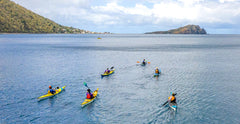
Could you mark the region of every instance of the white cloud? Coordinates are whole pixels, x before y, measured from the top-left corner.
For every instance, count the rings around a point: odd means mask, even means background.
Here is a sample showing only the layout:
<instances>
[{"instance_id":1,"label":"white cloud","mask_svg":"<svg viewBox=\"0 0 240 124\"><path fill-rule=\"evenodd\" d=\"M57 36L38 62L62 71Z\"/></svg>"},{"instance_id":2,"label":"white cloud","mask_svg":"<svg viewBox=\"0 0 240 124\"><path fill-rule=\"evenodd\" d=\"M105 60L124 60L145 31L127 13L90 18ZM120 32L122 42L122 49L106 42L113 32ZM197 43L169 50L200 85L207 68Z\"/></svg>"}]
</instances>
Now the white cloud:
<instances>
[{"instance_id":1,"label":"white cloud","mask_svg":"<svg viewBox=\"0 0 240 124\"><path fill-rule=\"evenodd\" d=\"M108 14L112 16L117 16L122 15L130 17L130 16L137 15L139 15L138 18L142 18L139 16L142 16L148 18L152 18L152 23L157 24L165 20L180 21L196 22L207 23L231 23L237 20L231 20L233 19L233 15L238 16L240 12L238 8L239 4L240 3L230 4L220 4L212 2L205 3L199 4L199 2L204 0L193 0L193 2L188 2L191 0L178 0L185 3L185 6L183 6L177 2L167 2L157 3L152 7L154 8L148 8L145 6L140 4L136 4L136 6L131 8L118 5L117 3L110 3L105 6L95 6L91 8L95 11L93 12L98 12ZM137 20L135 16L133 16L135 17L129 20ZM105 19L108 20L108 18ZM144 21L146 20L141 20Z\"/></svg>"},{"instance_id":2,"label":"white cloud","mask_svg":"<svg viewBox=\"0 0 240 124\"><path fill-rule=\"evenodd\" d=\"M117 3L109 3L105 6L92 6L91 9L97 13L97 12L110 13L119 13L123 12L125 8L121 6L118 6Z\"/></svg>"},{"instance_id":3,"label":"white cloud","mask_svg":"<svg viewBox=\"0 0 240 124\"><path fill-rule=\"evenodd\" d=\"M137 15L147 16L151 16L152 12L151 9L150 9L145 6L140 4L135 4L137 5L133 8L128 8L123 10L126 10L124 11L126 14Z\"/></svg>"},{"instance_id":4,"label":"white cloud","mask_svg":"<svg viewBox=\"0 0 240 124\"><path fill-rule=\"evenodd\" d=\"M236 2L238 0L219 0L220 3L229 2Z\"/></svg>"},{"instance_id":5,"label":"white cloud","mask_svg":"<svg viewBox=\"0 0 240 124\"><path fill-rule=\"evenodd\" d=\"M183 7L176 3L160 3L162 4L158 4L154 5L153 10L152 8L152 12L154 16L155 17L161 19L161 18L170 19L182 19L193 20L197 18L198 10L198 8L194 7Z\"/></svg>"},{"instance_id":6,"label":"white cloud","mask_svg":"<svg viewBox=\"0 0 240 124\"><path fill-rule=\"evenodd\" d=\"M177 0L185 4L186 5L192 5L198 3L202 1L205 1L203 0Z\"/></svg>"}]
</instances>

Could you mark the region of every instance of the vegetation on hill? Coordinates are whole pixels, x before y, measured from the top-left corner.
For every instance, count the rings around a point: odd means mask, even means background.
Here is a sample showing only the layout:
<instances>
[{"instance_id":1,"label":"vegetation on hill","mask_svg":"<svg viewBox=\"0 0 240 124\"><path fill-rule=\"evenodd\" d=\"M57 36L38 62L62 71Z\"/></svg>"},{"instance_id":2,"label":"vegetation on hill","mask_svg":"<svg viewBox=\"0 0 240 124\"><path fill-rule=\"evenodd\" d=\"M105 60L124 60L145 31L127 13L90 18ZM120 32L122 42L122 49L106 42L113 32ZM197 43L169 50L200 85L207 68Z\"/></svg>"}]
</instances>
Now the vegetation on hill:
<instances>
[{"instance_id":1,"label":"vegetation on hill","mask_svg":"<svg viewBox=\"0 0 240 124\"><path fill-rule=\"evenodd\" d=\"M0 0L0 33L97 33L84 30L74 28L60 25L54 22L35 13L9 0Z\"/></svg>"},{"instance_id":2,"label":"vegetation on hill","mask_svg":"<svg viewBox=\"0 0 240 124\"><path fill-rule=\"evenodd\" d=\"M207 34L207 33L204 28L200 28L200 26L196 25L186 25L188 26L181 27L179 28L166 31L162 31L150 32L144 33L147 34Z\"/></svg>"}]
</instances>

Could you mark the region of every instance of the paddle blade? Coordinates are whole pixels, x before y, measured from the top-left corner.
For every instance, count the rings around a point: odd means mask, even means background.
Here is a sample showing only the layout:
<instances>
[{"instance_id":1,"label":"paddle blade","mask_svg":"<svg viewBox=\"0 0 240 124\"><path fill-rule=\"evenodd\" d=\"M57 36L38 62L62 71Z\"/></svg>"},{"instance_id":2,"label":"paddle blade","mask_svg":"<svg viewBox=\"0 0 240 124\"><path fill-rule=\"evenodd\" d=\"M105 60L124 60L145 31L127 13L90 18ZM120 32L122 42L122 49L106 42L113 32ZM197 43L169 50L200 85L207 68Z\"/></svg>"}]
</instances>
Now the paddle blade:
<instances>
[{"instance_id":1,"label":"paddle blade","mask_svg":"<svg viewBox=\"0 0 240 124\"><path fill-rule=\"evenodd\" d=\"M140 63L138 60L137 63Z\"/></svg>"},{"instance_id":2,"label":"paddle blade","mask_svg":"<svg viewBox=\"0 0 240 124\"><path fill-rule=\"evenodd\" d=\"M150 64L150 62L147 63Z\"/></svg>"},{"instance_id":3,"label":"paddle blade","mask_svg":"<svg viewBox=\"0 0 240 124\"><path fill-rule=\"evenodd\" d=\"M84 84L84 86L88 87L86 82L82 83Z\"/></svg>"},{"instance_id":4,"label":"paddle blade","mask_svg":"<svg viewBox=\"0 0 240 124\"><path fill-rule=\"evenodd\" d=\"M113 69L115 67L113 66L109 69Z\"/></svg>"}]
</instances>

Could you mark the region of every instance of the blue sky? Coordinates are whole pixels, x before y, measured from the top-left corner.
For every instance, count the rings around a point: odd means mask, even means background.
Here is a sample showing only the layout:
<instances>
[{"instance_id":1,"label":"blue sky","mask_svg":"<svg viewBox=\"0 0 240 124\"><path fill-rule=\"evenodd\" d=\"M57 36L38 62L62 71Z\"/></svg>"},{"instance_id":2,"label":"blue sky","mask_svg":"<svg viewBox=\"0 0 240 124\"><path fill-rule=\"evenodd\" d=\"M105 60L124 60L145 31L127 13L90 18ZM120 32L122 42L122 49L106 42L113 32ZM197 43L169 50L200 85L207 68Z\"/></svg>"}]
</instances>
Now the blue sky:
<instances>
[{"instance_id":1,"label":"blue sky","mask_svg":"<svg viewBox=\"0 0 240 124\"><path fill-rule=\"evenodd\" d=\"M207 32L211 34L240 34L240 0L11 0L36 13L52 20L62 25L69 26L86 30L101 32L124 33L142 33L154 31L162 31L176 28L190 24L194 24L206 29Z\"/></svg>"}]
</instances>

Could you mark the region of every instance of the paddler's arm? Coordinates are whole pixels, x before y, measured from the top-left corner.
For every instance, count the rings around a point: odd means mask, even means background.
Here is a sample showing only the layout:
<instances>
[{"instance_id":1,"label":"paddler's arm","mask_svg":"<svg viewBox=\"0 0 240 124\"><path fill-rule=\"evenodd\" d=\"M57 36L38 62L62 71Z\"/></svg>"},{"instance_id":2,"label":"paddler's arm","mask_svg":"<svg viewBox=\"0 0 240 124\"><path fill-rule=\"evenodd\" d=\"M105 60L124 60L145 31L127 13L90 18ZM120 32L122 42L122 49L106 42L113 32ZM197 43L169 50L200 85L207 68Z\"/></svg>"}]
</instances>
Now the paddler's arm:
<instances>
[{"instance_id":1,"label":"paddler's arm","mask_svg":"<svg viewBox=\"0 0 240 124\"><path fill-rule=\"evenodd\" d=\"M172 96L168 99L168 102L171 102Z\"/></svg>"}]
</instances>

